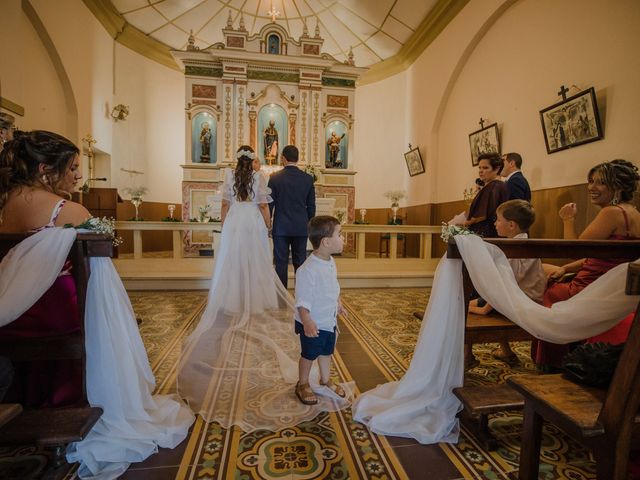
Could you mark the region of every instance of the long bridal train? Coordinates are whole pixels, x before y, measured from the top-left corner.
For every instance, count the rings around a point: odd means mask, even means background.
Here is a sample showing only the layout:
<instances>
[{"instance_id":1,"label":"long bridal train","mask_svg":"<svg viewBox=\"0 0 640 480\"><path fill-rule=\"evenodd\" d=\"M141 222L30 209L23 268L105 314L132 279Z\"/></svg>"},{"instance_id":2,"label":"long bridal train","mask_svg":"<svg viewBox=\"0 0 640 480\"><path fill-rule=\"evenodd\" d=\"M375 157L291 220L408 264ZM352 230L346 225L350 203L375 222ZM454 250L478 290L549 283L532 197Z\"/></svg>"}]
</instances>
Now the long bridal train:
<instances>
[{"instance_id":1,"label":"long bridal train","mask_svg":"<svg viewBox=\"0 0 640 480\"><path fill-rule=\"evenodd\" d=\"M101 407L104 413L84 440L70 445L67 451L68 462L80 462L78 473L81 478L114 479L122 475L131 463L142 461L162 447L174 449L186 436L195 417L176 395L152 395L155 382L129 299L110 258L91 258L85 314L86 382L88 402L93 406ZM29 237L16 246L3 260L0 266L0 326L13 321L33 305L53 283L61 270L76 236L76 229L47 228Z\"/></svg>"},{"instance_id":2,"label":"long bridal train","mask_svg":"<svg viewBox=\"0 0 640 480\"><path fill-rule=\"evenodd\" d=\"M458 441L459 427L456 415L461 407L459 400L452 394L452 389L463 385L463 368L464 314L461 266L462 261L443 257L437 268L429 302L409 369L400 381L383 384L361 395L353 404L353 418L367 425L374 433L413 438L424 444L442 442L454 443ZM512 321L538 338L556 343L569 343L602 333L612 327L634 310L639 297L624 295L627 263L618 265L569 300L556 303L550 308L543 307L527 297L517 285L512 269L501 250L474 235L458 235L455 239L474 286L481 296Z\"/></svg>"},{"instance_id":3,"label":"long bridal train","mask_svg":"<svg viewBox=\"0 0 640 480\"><path fill-rule=\"evenodd\" d=\"M231 206L225 221L214 269L207 306L197 327L185 343L178 368L178 392L188 403L191 408L208 422L218 422L224 429L236 425L246 432L262 429L274 431L312 419L322 412L339 410L349 405L350 401L339 397L329 389L319 385L317 367L312 373L311 386L319 395L320 402L313 406L303 405L294 395L294 386L298 378L299 338L294 332L294 300L280 282L272 265L271 250L264 221L255 205L250 202L236 202ZM353 386L350 382L341 384L351 398Z\"/></svg>"}]
</instances>

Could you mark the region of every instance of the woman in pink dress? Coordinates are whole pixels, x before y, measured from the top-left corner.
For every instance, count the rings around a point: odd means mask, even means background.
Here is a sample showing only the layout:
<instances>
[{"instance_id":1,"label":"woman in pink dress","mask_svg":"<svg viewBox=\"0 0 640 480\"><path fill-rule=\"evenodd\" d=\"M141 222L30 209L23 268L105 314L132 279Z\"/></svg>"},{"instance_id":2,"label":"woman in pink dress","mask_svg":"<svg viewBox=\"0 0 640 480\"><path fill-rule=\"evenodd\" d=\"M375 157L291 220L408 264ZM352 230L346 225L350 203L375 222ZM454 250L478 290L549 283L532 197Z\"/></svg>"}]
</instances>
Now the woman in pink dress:
<instances>
[{"instance_id":1,"label":"woman in pink dress","mask_svg":"<svg viewBox=\"0 0 640 480\"><path fill-rule=\"evenodd\" d=\"M82 205L68 200L81 177L78 148L65 138L51 132L35 131L30 133L16 132L13 140L6 143L0 157L0 233L26 233L67 224L79 224L91 216ZM81 363L69 361L53 362L23 362L15 366L16 374L6 400L14 400L29 406L47 406L54 407L73 404L80 400L82 392L82 378ZM67 264L49 290L27 311L18 319L0 329L0 337L39 337L66 334L79 330L81 320L77 315L76 286Z\"/></svg>"},{"instance_id":2,"label":"woman in pink dress","mask_svg":"<svg viewBox=\"0 0 640 480\"><path fill-rule=\"evenodd\" d=\"M575 218L578 210L575 203L566 204L558 211L563 223L565 239L598 240L634 240L640 238L640 214L632 203L639 179L638 168L633 164L624 160L615 160L594 166L588 173L588 191L591 203L602 208L600 212L578 237L575 228ZM551 284L545 292L543 302L546 307L575 295L606 272L627 260L586 258L553 269L550 275L551 281L559 279L567 273L577 273L570 282ZM532 344L532 357L537 364L543 366L560 367L563 358L569 350L569 345L561 345L535 340ZM603 341L616 344L626 341L632 316L621 321L616 327L587 341Z\"/></svg>"}]
</instances>

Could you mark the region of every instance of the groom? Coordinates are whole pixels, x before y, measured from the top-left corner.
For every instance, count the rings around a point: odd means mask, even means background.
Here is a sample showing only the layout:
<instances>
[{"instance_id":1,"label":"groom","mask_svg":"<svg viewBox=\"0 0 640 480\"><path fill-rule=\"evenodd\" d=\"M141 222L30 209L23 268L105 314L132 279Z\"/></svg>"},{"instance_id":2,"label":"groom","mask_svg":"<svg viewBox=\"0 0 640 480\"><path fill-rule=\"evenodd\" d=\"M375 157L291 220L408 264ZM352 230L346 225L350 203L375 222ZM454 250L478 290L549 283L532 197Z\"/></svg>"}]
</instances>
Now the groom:
<instances>
[{"instance_id":1,"label":"groom","mask_svg":"<svg viewBox=\"0 0 640 480\"><path fill-rule=\"evenodd\" d=\"M290 251L295 272L306 260L307 230L308 221L315 216L316 207L313 177L299 169L297 165L299 156L298 149L291 144L283 148L282 155L283 169L271 175L268 183L273 201L269 205L272 213L273 223L272 235L273 241L275 270L283 285L287 288L289 250Z\"/></svg>"}]
</instances>

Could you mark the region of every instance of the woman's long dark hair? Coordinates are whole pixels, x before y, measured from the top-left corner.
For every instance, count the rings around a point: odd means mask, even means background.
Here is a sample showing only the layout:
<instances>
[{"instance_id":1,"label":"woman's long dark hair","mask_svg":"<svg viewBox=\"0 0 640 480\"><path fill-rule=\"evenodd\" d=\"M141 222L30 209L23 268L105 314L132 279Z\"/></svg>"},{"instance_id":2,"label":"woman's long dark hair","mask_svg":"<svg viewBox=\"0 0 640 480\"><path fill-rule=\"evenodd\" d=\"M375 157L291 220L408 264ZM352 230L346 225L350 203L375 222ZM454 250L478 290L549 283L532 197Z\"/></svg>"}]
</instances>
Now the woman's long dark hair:
<instances>
[{"instance_id":1,"label":"woman's long dark hair","mask_svg":"<svg viewBox=\"0 0 640 480\"><path fill-rule=\"evenodd\" d=\"M241 201L247 201L252 194L253 180L253 170L252 166L253 158L246 155L240 155L237 159L237 163L234 175L234 188L233 186L234 195ZM243 145L238 148L237 153L240 153L241 151L253 153L255 155L253 148L247 145Z\"/></svg>"},{"instance_id":2,"label":"woman's long dark hair","mask_svg":"<svg viewBox=\"0 0 640 480\"><path fill-rule=\"evenodd\" d=\"M55 133L39 130L28 132L14 131L14 139L4 144L4 148L0 153L0 223L2 219L2 214L9 197L10 192L17 188L32 186L40 188L59 195L70 197L70 192L62 191L60 184L72 163L79 150L73 143L64 137ZM44 165L44 173L40 172L40 164Z\"/></svg>"}]
</instances>

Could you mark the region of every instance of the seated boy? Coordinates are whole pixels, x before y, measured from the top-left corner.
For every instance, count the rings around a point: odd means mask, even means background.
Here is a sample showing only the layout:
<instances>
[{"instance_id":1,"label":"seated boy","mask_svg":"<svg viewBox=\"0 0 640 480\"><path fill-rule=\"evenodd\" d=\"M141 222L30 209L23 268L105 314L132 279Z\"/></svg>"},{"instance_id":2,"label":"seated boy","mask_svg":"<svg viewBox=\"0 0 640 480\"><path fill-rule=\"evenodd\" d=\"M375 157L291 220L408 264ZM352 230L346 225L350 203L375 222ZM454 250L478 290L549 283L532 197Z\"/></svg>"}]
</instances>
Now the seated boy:
<instances>
[{"instance_id":1,"label":"seated boy","mask_svg":"<svg viewBox=\"0 0 640 480\"><path fill-rule=\"evenodd\" d=\"M510 200L499 205L496 211L497 216L495 224L498 235L502 237L513 238L528 238L528 230L535 220L535 211L529 202L522 200ZM535 301L541 303L547 283L547 279L540 259L508 259L518 284L525 294ZM481 315L488 315L494 308L481 298L472 300L469 304L469 312ZM508 342L501 342L499 350L493 354L499 358L506 361L513 359L515 355L510 348Z\"/></svg>"},{"instance_id":2,"label":"seated boy","mask_svg":"<svg viewBox=\"0 0 640 480\"><path fill-rule=\"evenodd\" d=\"M317 358L320 375L320 383L330 389L340 397L345 397L345 390L330 379L331 356L334 351L336 340L337 314L346 314L339 299L340 289L335 262L331 255L342 252L344 242L339 221L332 216L316 216L310 220L308 227L309 239L313 247L313 252L296 272L295 297L296 314L295 331L300 335L301 349L301 357L299 361L299 380L294 391L302 403L308 405L318 404L318 400L309 384L309 374L313 363Z\"/></svg>"}]
</instances>

